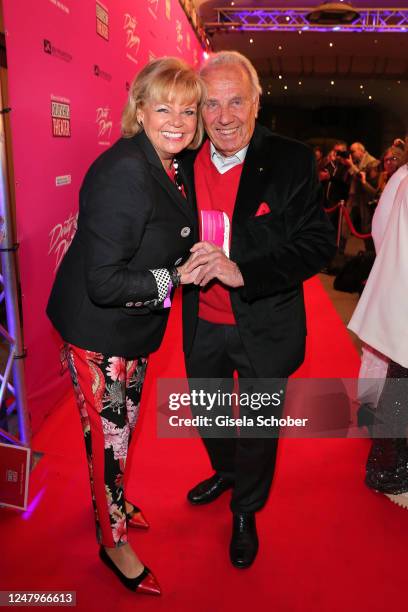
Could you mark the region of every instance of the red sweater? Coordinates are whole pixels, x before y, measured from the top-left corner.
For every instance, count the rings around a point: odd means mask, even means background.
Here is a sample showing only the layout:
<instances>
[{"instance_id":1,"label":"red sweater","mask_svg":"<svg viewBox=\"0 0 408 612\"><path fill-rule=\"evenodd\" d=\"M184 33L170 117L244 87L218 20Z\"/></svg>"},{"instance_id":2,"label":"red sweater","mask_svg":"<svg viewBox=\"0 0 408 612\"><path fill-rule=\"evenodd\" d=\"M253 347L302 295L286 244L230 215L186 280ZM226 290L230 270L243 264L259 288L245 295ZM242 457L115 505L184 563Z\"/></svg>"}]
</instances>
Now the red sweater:
<instances>
[{"instance_id":1,"label":"red sweater","mask_svg":"<svg viewBox=\"0 0 408 612\"><path fill-rule=\"evenodd\" d=\"M201 219L201 210L216 210L225 212L228 216L231 224L232 216L240 180L243 164L238 164L223 174L220 174L210 159L210 142L207 141L197 156L194 167L195 181L199 219ZM200 291L199 310L199 317L207 321L220 324L236 324L235 318L231 307L230 292L223 284L216 280L211 282Z\"/></svg>"}]
</instances>

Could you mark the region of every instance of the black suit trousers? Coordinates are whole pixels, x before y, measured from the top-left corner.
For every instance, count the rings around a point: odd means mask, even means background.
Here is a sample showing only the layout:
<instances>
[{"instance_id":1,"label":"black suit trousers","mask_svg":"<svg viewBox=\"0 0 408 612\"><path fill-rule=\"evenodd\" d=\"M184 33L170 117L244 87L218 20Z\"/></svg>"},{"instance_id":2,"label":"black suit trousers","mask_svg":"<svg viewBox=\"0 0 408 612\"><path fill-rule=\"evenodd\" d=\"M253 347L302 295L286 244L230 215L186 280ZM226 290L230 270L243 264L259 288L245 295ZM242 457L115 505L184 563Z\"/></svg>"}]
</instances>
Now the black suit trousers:
<instances>
[{"instance_id":1,"label":"black suit trousers","mask_svg":"<svg viewBox=\"0 0 408 612\"><path fill-rule=\"evenodd\" d=\"M245 437L237 436L226 428L226 437L206 437L202 438L213 468L218 474L234 480L231 507L232 512L256 512L266 503L274 473L278 442L278 437ZM215 379L213 385L217 385L217 379L230 379L229 391L233 390L233 371L237 371L239 379L253 379L257 377L242 343L237 326L212 323L199 319L192 349L186 357L186 366L187 374L190 379ZM277 418L281 417L282 407L274 408L273 414ZM207 436L208 432L199 428L200 435Z\"/></svg>"}]
</instances>

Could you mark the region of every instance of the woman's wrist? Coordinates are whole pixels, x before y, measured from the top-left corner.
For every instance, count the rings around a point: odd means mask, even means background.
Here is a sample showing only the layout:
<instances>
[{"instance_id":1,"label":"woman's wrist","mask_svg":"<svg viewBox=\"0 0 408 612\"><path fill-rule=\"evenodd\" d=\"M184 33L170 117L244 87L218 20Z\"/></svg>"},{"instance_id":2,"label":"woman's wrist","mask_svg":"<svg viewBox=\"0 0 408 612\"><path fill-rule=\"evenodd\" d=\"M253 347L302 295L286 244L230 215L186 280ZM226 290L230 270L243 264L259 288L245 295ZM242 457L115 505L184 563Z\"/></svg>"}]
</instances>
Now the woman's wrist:
<instances>
[{"instance_id":1,"label":"woman's wrist","mask_svg":"<svg viewBox=\"0 0 408 612\"><path fill-rule=\"evenodd\" d=\"M179 268L175 266L171 266L173 267L168 268L168 270L173 287L176 288L181 284L181 273Z\"/></svg>"}]
</instances>

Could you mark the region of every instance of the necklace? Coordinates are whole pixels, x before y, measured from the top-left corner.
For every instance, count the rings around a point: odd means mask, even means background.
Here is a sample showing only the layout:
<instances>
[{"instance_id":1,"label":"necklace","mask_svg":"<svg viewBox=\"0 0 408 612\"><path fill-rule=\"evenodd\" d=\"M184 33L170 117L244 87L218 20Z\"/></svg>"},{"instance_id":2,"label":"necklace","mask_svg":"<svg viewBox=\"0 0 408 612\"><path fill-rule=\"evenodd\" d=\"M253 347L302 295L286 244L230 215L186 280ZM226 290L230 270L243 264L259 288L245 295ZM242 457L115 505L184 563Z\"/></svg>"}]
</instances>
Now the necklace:
<instances>
[{"instance_id":1,"label":"necklace","mask_svg":"<svg viewBox=\"0 0 408 612\"><path fill-rule=\"evenodd\" d=\"M183 187L183 183L180 175L178 170L179 166L179 164L176 158L174 158L172 164L173 164L174 174L174 181L179 191L182 191Z\"/></svg>"}]
</instances>

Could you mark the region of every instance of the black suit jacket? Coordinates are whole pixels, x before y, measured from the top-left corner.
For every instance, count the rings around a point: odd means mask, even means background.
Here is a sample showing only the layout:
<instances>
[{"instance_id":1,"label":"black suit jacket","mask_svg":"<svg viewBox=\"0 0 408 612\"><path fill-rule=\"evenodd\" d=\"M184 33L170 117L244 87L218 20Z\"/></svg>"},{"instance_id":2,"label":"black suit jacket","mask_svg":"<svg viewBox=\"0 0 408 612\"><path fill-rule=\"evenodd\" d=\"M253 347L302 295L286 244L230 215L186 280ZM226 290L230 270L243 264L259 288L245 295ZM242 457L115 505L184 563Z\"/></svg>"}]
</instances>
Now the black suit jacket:
<instances>
[{"instance_id":1,"label":"black suit jacket","mask_svg":"<svg viewBox=\"0 0 408 612\"><path fill-rule=\"evenodd\" d=\"M333 229L321 206L321 197L313 152L303 144L274 134L257 124L245 159L231 225L232 238L230 258L238 264L244 279L244 287L230 290L232 306L243 344L258 377L288 377L304 360L306 325L302 282L315 274L328 262L335 252L335 238ZM193 287L186 286L183 290L184 350L188 355L193 342L198 314L198 291ZM192 191L194 155L189 154L183 160L185 180ZM262 202L268 203L271 212L257 217L256 212Z\"/></svg>"},{"instance_id":2,"label":"black suit jacket","mask_svg":"<svg viewBox=\"0 0 408 612\"><path fill-rule=\"evenodd\" d=\"M191 205L181 194L167 175L151 143L143 132L130 139L121 139L105 152L92 164L81 187L77 233L58 270L47 308L47 314L64 340L83 348L107 354L130 358L150 353L158 348L164 332L169 310L152 302L157 296L156 282L149 269L169 267L187 256L194 241L195 214Z\"/></svg>"}]
</instances>

